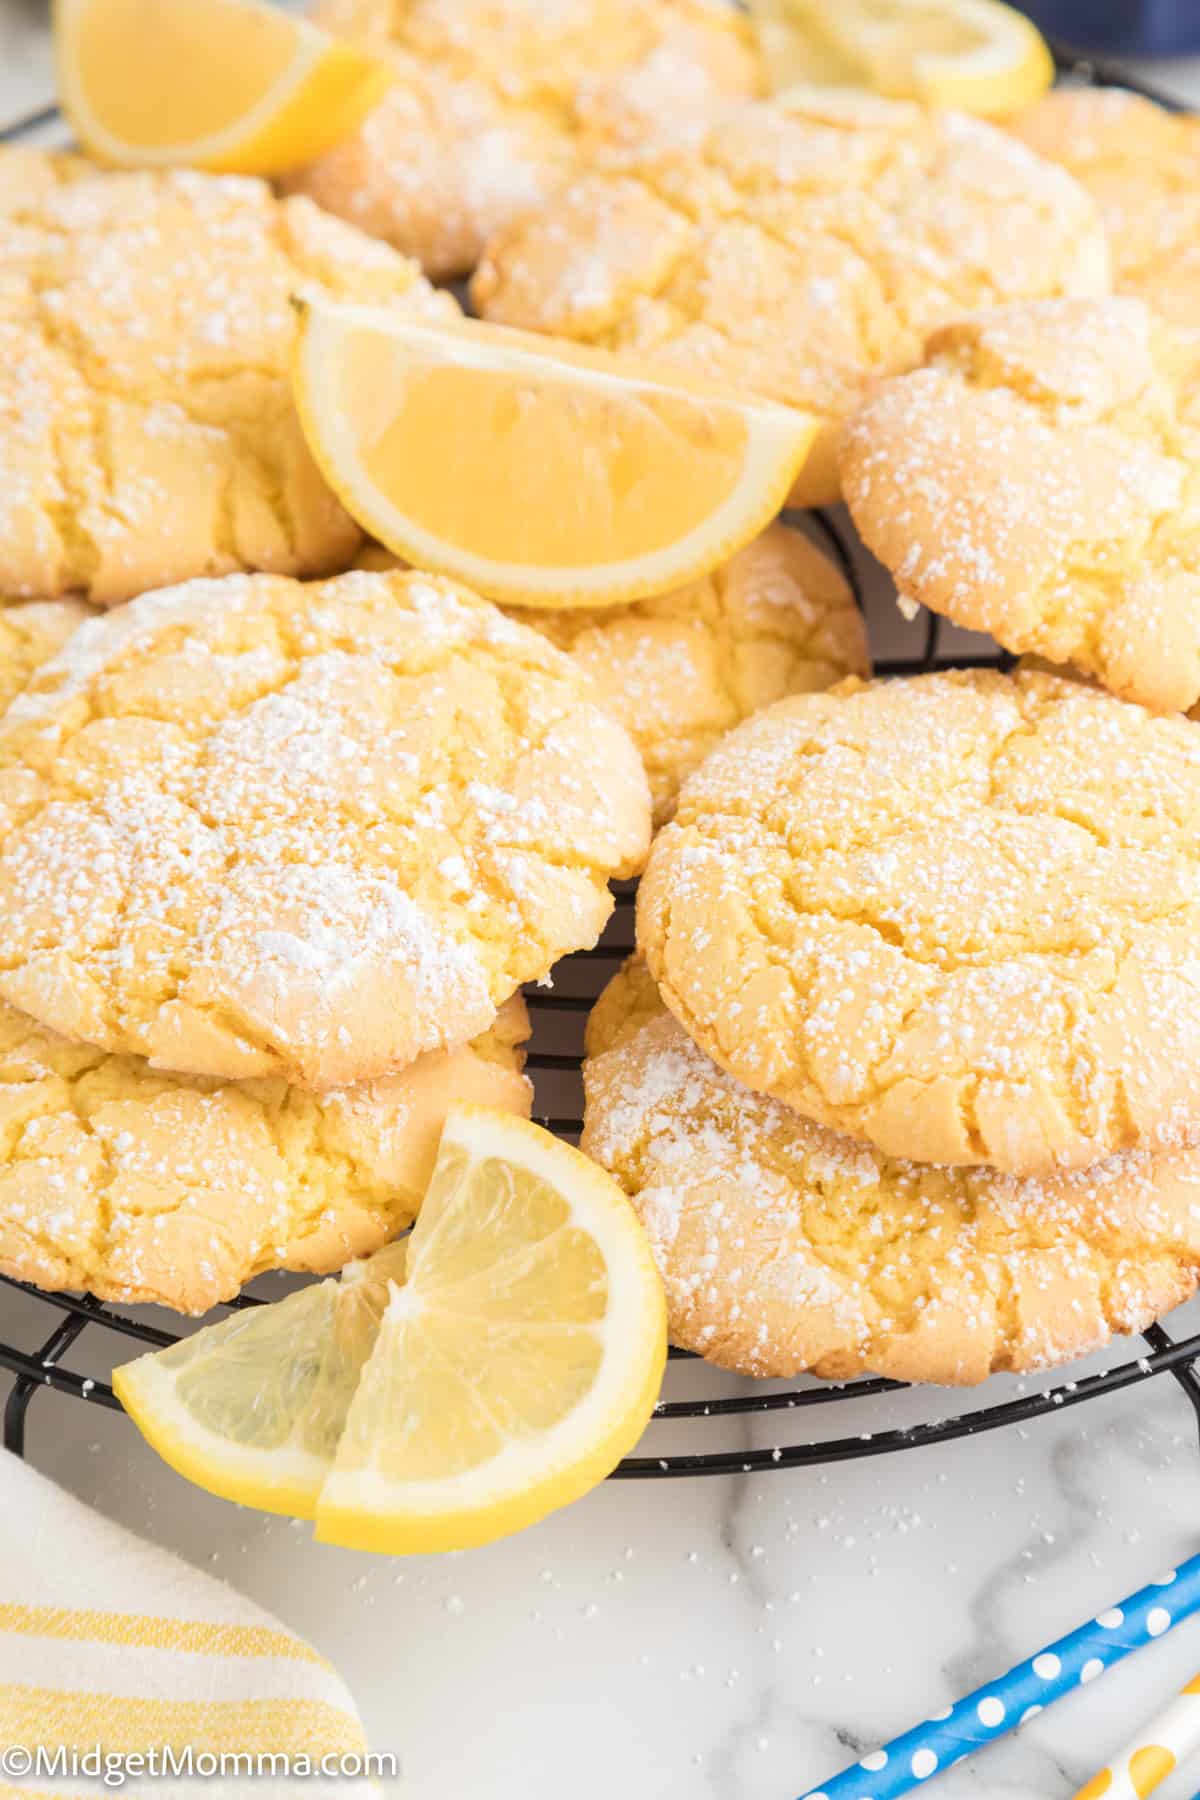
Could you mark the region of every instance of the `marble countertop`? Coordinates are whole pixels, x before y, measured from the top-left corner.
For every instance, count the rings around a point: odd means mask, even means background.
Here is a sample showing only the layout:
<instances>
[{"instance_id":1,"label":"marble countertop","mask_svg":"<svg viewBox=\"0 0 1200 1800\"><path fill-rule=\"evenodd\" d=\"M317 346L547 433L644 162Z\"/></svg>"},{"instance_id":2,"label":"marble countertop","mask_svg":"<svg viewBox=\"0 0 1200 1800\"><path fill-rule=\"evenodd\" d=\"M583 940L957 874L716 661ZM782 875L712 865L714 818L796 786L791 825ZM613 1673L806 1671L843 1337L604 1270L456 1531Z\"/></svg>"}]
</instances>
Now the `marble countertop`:
<instances>
[{"instance_id":1,"label":"marble countertop","mask_svg":"<svg viewBox=\"0 0 1200 1800\"><path fill-rule=\"evenodd\" d=\"M403 1772L393 1791L412 1800L613 1800L785 1800L990 1677L1200 1547L1200 1447L1194 1414L1165 1375L1128 1393L977 1439L813 1470L648 1483L613 1483L514 1540L462 1555L395 1562L312 1545L307 1528L229 1506L185 1484L164 1468L121 1417L46 1393L35 1398L28 1421L32 1463L109 1515L231 1581L306 1636L339 1666L359 1699L374 1747L397 1752ZM1193 1621L935 1784L938 1800L1065 1800L1200 1664L1200 1624ZM826 1409L816 1429L852 1434L963 1406L963 1396L929 1393ZM784 1415L770 1427L706 1420L688 1439L695 1448L787 1442L813 1427L812 1415ZM35 1343L22 1297L0 1298L0 1334ZM729 1391L728 1381L690 1368L671 1387ZM1188 1800L1200 1783L1198 1768L1162 1788L1163 1800ZM1172 1321L1179 1331L1200 1329L1195 1305ZM999 1398L1013 1383L993 1383L984 1398Z\"/></svg>"},{"instance_id":2,"label":"marble countertop","mask_svg":"<svg viewBox=\"0 0 1200 1800\"><path fill-rule=\"evenodd\" d=\"M119 1416L39 1393L28 1417L32 1463L111 1516L230 1580L306 1636L339 1665L360 1700L374 1746L398 1753L405 1800L612 1800L786 1800L1200 1547L1200 1446L1195 1415L1167 1375L1117 1396L977 1439L819 1469L653 1483L614 1483L518 1539L463 1556L396 1562L312 1546L306 1529L225 1505L175 1478ZM940 1800L1064 1800L1200 1663L1200 1623L1192 1622L931 1787ZM689 1440L693 1448L785 1442L807 1430L858 1433L961 1407L962 1397L929 1393L777 1417L773 1427L706 1420ZM40 104L52 92L43 4L0 0L0 123ZM33 1345L44 1327L34 1302L0 1293L0 1337ZM1158 66L1142 73L1182 95L1200 95L1200 64ZM1188 1800L1200 1785L1200 1766L1162 1787L1163 1800ZM1200 1330L1200 1302L1171 1321L1177 1335ZM672 1392L705 1380L705 1371L681 1370ZM982 1398L1001 1398L1014 1384L996 1383Z\"/></svg>"}]
</instances>

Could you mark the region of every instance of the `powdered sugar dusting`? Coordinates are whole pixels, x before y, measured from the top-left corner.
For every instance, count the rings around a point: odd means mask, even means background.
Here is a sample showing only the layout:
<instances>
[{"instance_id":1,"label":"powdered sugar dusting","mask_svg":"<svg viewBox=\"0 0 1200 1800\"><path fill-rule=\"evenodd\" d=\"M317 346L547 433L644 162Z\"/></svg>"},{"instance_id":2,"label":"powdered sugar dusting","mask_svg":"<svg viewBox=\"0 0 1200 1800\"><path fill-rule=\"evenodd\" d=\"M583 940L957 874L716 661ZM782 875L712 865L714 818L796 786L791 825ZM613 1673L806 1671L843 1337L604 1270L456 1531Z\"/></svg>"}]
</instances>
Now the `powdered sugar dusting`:
<instances>
[{"instance_id":1,"label":"powdered sugar dusting","mask_svg":"<svg viewBox=\"0 0 1200 1800\"><path fill-rule=\"evenodd\" d=\"M259 180L188 172L101 172L80 158L0 151L0 244L6 276L0 299L0 444L6 476L0 496L0 588L12 594L53 596L76 590L105 605L185 578L245 568L316 574L348 562L361 535L324 483L309 454L291 401L289 359L298 324L289 299L302 283L344 298L388 303L438 318L457 312L449 296L435 295L414 265L298 198L281 201Z\"/></svg>"},{"instance_id":2,"label":"powdered sugar dusting","mask_svg":"<svg viewBox=\"0 0 1200 1800\"><path fill-rule=\"evenodd\" d=\"M1081 685L1045 675L958 671L783 701L729 735L683 789L676 821L657 837L639 896L638 936L668 1004L704 1049L743 1081L895 1155L1029 1171L1086 1164L1122 1147L1168 1141L1200 1114L1200 957L1200 738L1186 719L1160 719Z\"/></svg>"},{"instance_id":3,"label":"powdered sugar dusting","mask_svg":"<svg viewBox=\"0 0 1200 1800\"><path fill-rule=\"evenodd\" d=\"M912 366L929 329L966 313L1024 296L1104 293L1109 285L1108 255L1095 203L1063 172L985 123L891 101L798 89L785 97L728 112L697 144L675 149L637 148L590 173L536 214L523 217L493 240L474 282L475 303L488 318L617 348L633 349L831 418L841 418L860 397L873 373Z\"/></svg>"},{"instance_id":4,"label":"powdered sugar dusting","mask_svg":"<svg viewBox=\"0 0 1200 1800\"><path fill-rule=\"evenodd\" d=\"M189 1072L242 1077L277 1070L320 1087L376 1076L481 1031L522 980L540 979L563 951L593 942L611 907L606 880L639 864L649 835L646 782L630 739L597 708L568 658L453 584L417 575L359 573L311 588L276 577L233 577L147 597L77 633L8 714L0 741L0 797L10 829L0 860L0 910L7 918L0 990L55 1028Z\"/></svg>"},{"instance_id":5,"label":"powdered sugar dusting","mask_svg":"<svg viewBox=\"0 0 1200 1800\"><path fill-rule=\"evenodd\" d=\"M616 144L686 135L702 127L728 100L760 91L764 75L749 25L733 7L704 0L604 0L426 0L418 7L383 8L372 21L374 44L392 60L397 80L363 126L292 181L321 204L417 256L431 274L445 277L469 272L492 234L548 200L572 175ZM334 2L325 6L336 28L357 29Z\"/></svg>"},{"instance_id":6,"label":"powdered sugar dusting","mask_svg":"<svg viewBox=\"0 0 1200 1800\"><path fill-rule=\"evenodd\" d=\"M573 656L638 744L650 779L657 824L671 817L681 782L730 727L786 694L818 690L850 674L866 675L869 664L865 627L851 592L836 566L801 533L776 523L703 578L668 594L613 608L532 613L530 623Z\"/></svg>"},{"instance_id":7,"label":"powdered sugar dusting","mask_svg":"<svg viewBox=\"0 0 1200 1800\"><path fill-rule=\"evenodd\" d=\"M903 597L994 635L1007 648L1073 664L1123 695L1162 710L1184 710L1200 700L1200 539L1192 497L1200 455L1192 378L1144 303L1122 299L1021 304L936 334L923 369L884 385L851 421L842 446L842 478L853 515L867 543L893 572Z\"/></svg>"},{"instance_id":8,"label":"powdered sugar dusting","mask_svg":"<svg viewBox=\"0 0 1200 1800\"><path fill-rule=\"evenodd\" d=\"M230 1083L158 1074L145 1063L54 1037L14 1009L0 1003L0 1094L7 1124L0 1174L0 1271L54 1289L82 1289L103 1300L158 1303L198 1314L229 1298L261 1270L278 1267L323 1273L376 1249L411 1222L428 1178L447 1106L459 1098L527 1114L530 1090L520 1073L520 1044L528 1031L527 1016L519 999L509 1004L493 1033L467 1048L424 1056L402 1073L315 1096L275 1078Z\"/></svg>"},{"instance_id":9,"label":"powdered sugar dusting","mask_svg":"<svg viewBox=\"0 0 1200 1800\"><path fill-rule=\"evenodd\" d=\"M869 1369L902 1378L952 1383L982 1380L993 1369L1034 1369L1086 1353L1116 1331L1133 1331L1193 1292L1200 1274L1200 1151L1133 1152L1084 1171L1021 1179L984 1170L946 1169L898 1160L806 1121L788 1108L747 1090L702 1054L657 999L643 970L634 964L600 1001L588 1065L585 1148L619 1179L644 1221L667 1286L673 1341L748 1374L783 1376L807 1369L836 1378Z\"/></svg>"}]
</instances>

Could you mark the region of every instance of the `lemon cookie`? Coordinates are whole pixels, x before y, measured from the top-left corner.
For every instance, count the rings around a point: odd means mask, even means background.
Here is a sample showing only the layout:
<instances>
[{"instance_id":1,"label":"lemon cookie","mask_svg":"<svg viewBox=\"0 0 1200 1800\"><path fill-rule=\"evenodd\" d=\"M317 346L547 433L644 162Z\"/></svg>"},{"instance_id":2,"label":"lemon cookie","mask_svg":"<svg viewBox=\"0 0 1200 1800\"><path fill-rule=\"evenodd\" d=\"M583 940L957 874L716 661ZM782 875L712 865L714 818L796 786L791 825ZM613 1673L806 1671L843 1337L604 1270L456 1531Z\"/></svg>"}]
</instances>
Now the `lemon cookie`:
<instances>
[{"instance_id":1,"label":"lemon cookie","mask_svg":"<svg viewBox=\"0 0 1200 1800\"><path fill-rule=\"evenodd\" d=\"M456 310L450 297L435 295L414 265L299 198L279 201L261 181L194 173L100 173L79 159L0 150L0 462L0 592L50 598L72 591L107 604L183 578L247 568L314 574L346 566L361 536L315 469L292 404L288 363L297 323L288 298L302 282L346 298L391 303L439 316Z\"/></svg>"},{"instance_id":2,"label":"lemon cookie","mask_svg":"<svg viewBox=\"0 0 1200 1800\"><path fill-rule=\"evenodd\" d=\"M734 1076L822 1123L916 1161L988 1165L1020 1174L1089 1164L1120 1150L1172 1143L1200 1122L1200 732L1183 717L1158 717L1079 683L1044 674L971 670L841 688L782 701L729 734L683 788L676 820L655 839L638 899L638 939L667 1004L700 1046Z\"/></svg>"},{"instance_id":3,"label":"lemon cookie","mask_svg":"<svg viewBox=\"0 0 1200 1800\"><path fill-rule=\"evenodd\" d=\"M663 1006L643 966L633 963L608 986L590 1021L584 1148L618 1179L644 1222L666 1287L672 1342L754 1376L790 1376L805 1370L836 1379L869 1371L905 1380L969 1384L996 1370L1032 1371L1088 1353L1117 1333L1135 1332L1194 1293L1200 1273L1200 1149L1132 1151L1085 1170L1059 1171L1040 1179L904 1162L809 1121L784 1105L748 1091L703 1054Z\"/></svg>"},{"instance_id":4,"label":"lemon cookie","mask_svg":"<svg viewBox=\"0 0 1200 1800\"><path fill-rule=\"evenodd\" d=\"M573 656L640 750L650 783L656 825L672 816L680 784L724 732L757 710L790 693L820 690L849 674L865 675L870 667L865 628L849 586L834 563L802 533L777 523L701 580L660 597L606 609L511 610L509 616L527 623ZM358 559L366 568L396 566L387 552L372 547Z\"/></svg>"},{"instance_id":5,"label":"lemon cookie","mask_svg":"<svg viewBox=\"0 0 1200 1800\"><path fill-rule=\"evenodd\" d=\"M86 603L74 598L45 601L12 601L0 597L0 714L4 710L37 668L60 650L72 632L93 613Z\"/></svg>"},{"instance_id":6,"label":"lemon cookie","mask_svg":"<svg viewBox=\"0 0 1200 1800\"><path fill-rule=\"evenodd\" d=\"M83 626L15 699L0 727L0 995L56 1031L109 1050L146 1056L158 1067L231 1078L278 1074L319 1089L374 1078L487 1030L499 1004L567 951L594 942L612 907L608 877L632 873L644 858L650 823L646 779L630 738L594 701L573 664L541 638L449 582L420 574L355 574L308 585L277 576L237 576L160 591Z\"/></svg>"},{"instance_id":7,"label":"lemon cookie","mask_svg":"<svg viewBox=\"0 0 1200 1800\"><path fill-rule=\"evenodd\" d=\"M195 1314L233 1296L252 1276L271 1268L326 1273L374 1250L412 1222L428 1182L448 1106L463 1099L528 1116L531 1095L521 1067L529 1020L519 996L503 1008L491 1031L467 1047L424 1055L400 1073L314 1096L275 1077L229 1083L157 1073L139 1058L111 1055L57 1037L0 1002L0 1271L51 1289L84 1289L102 1300L162 1304Z\"/></svg>"},{"instance_id":8,"label":"lemon cookie","mask_svg":"<svg viewBox=\"0 0 1200 1800\"><path fill-rule=\"evenodd\" d=\"M1104 293L1109 286L1109 257L1095 202L1066 173L980 120L860 94L801 89L773 102L744 105L709 130L699 147L631 154L582 178L540 212L527 215L493 240L474 280L473 298L485 318L613 348L634 350L818 415L827 426L794 490L797 504L826 502L837 496L835 449L838 426L875 374L912 366L930 329L970 311L1028 296Z\"/></svg>"},{"instance_id":9,"label":"lemon cookie","mask_svg":"<svg viewBox=\"0 0 1200 1800\"><path fill-rule=\"evenodd\" d=\"M317 15L327 26L390 55L397 80L364 125L291 182L325 207L418 258L431 275L444 278L469 272L491 234L547 199L605 146L696 126L723 103L764 91L764 74L749 22L725 0L555 0L424 0L325 0Z\"/></svg>"},{"instance_id":10,"label":"lemon cookie","mask_svg":"<svg viewBox=\"0 0 1200 1800\"><path fill-rule=\"evenodd\" d=\"M1008 649L1074 665L1121 695L1161 710L1187 709L1200 697L1200 408L1183 373L1175 336L1136 298L1023 304L950 327L932 336L924 368L880 385L843 436L842 473L847 502L863 538L893 574L903 597L993 636Z\"/></svg>"},{"instance_id":11,"label":"lemon cookie","mask_svg":"<svg viewBox=\"0 0 1200 1800\"><path fill-rule=\"evenodd\" d=\"M1068 169L1096 198L1111 241L1115 290L1140 296L1173 325L1190 335L1200 353L1200 117L1169 111L1144 97L1119 89L1061 88L1009 122L1007 127L1038 153Z\"/></svg>"}]
</instances>

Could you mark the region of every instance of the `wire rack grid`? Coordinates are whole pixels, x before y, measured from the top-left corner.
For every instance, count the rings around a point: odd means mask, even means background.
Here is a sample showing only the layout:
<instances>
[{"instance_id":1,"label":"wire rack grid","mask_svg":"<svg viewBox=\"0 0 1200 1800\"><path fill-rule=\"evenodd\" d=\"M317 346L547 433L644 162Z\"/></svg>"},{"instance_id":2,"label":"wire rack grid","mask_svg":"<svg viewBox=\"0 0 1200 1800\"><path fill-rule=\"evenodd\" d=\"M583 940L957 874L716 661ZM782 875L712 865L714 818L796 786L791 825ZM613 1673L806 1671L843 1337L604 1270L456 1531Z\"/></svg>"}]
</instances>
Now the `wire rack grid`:
<instances>
[{"instance_id":1,"label":"wire rack grid","mask_svg":"<svg viewBox=\"0 0 1200 1800\"><path fill-rule=\"evenodd\" d=\"M654 1479L761 1472L873 1457L961 1439L1056 1413L1168 1374L1180 1385L1200 1422L1200 1333L1176 1339L1157 1323L1142 1333L1144 1351L1096 1371L965 1408L922 1416L953 1401L943 1389L920 1391L881 1377L844 1383L751 1381L730 1376L674 1350L647 1443L659 1427L682 1427L703 1446L629 1456L614 1470L613 1479ZM0 1334L0 1368L13 1378L1 1418L3 1444L20 1455L26 1450L31 1404L41 1394L54 1394L119 1412L121 1407L102 1372L146 1348L166 1347L178 1337L149 1309L122 1309L80 1294L50 1293L1 1275L0 1286L21 1297L34 1341L28 1349ZM535 1085L535 1116L560 1136L574 1141L581 1128L581 1055L584 1024L593 1000L632 947L636 884L625 884L616 892L614 915L598 947L567 957L555 972L553 986L532 987L526 994L533 1028L527 1065ZM940 618L928 614L897 653L876 657L876 673L893 676L961 666L1006 666L1008 658L986 643L964 644ZM783 1417L811 1421L809 1433L786 1442L713 1447L713 1421L760 1421ZM839 517L818 512L802 521L834 556L864 605L863 555ZM1060 74L1093 86L1124 86L1170 106L1171 99L1123 76L1119 68L1056 51ZM831 1408L858 1409L855 1423L878 1419L881 1399L887 1412L918 1403L922 1415L910 1422L822 1437L815 1428ZM0 142L26 140L57 124L57 108L46 106L0 130ZM264 1302L266 1295L245 1293L211 1316ZM83 1352L92 1372L80 1372L76 1357Z\"/></svg>"}]
</instances>

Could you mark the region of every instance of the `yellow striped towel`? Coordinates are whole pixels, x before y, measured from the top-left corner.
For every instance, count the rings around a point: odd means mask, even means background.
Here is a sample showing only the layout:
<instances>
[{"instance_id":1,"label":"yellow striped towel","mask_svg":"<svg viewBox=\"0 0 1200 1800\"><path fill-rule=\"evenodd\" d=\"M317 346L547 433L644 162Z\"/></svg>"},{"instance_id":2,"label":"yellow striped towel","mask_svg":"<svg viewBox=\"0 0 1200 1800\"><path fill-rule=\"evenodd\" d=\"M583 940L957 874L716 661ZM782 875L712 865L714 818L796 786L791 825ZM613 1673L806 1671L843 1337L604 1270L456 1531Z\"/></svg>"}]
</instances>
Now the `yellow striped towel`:
<instances>
[{"instance_id":1,"label":"yellow striped towel","mask_svg":"<svg viewBox=\"0 0 1200 1800\"><path fill-rule=\"evenodd\" d=\"M0 1798L111 1796L122 1791L138 1800L270 1800L338 1796L340 1800L377 1800L380 1788L362 1772L367 1749L360 1717L343 1680L325 1659L231 1587L111 1523L6 1452L0 1452Z\"/></svg>"}]
</instances>

